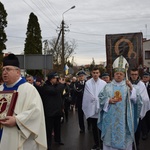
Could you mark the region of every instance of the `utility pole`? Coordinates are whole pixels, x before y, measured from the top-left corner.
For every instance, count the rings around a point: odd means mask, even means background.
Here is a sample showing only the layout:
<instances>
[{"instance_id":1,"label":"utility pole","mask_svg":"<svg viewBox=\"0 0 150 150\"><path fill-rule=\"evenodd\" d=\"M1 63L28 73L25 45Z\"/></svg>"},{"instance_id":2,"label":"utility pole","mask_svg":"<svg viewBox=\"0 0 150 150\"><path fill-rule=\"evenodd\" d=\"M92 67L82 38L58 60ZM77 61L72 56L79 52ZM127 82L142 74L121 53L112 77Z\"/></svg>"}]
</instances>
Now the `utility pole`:
<instances>
[{"instance_id":1,"label":"utility pole","mask_svg":"<svg viewBox=\"0 0 150 150\"><path fill-rule=\"evenodd\" d=\"M62 65L61 63L62 67L62 72L63 76L64 74L65 69L64 71L65 64L64 57L64 20L62 20Z\"/></svg>"},{"instance_id":2,"label":"utility pole","mask_svg":"<svg viewBox=\"0 0 150 150\"><path fill-rule=\"evenodd\" d=\"M46 80L46 71L47 73L46 66L46 57L48 50L49 52L48 40L44 40L43 42L44 44L44 67L45 65L44 70L44 80Z\"/></svg>"},{"instance_id":3,"label":"utility pole","mask_svg":"<svg viewBox=\"0 0 150 150\"><path fill-rule=\"evenodd\" d=\"M147 39L147 24L145 24L146 32L146 41Z\"/></svg>"},{"instance_id":4,"label":"utility pole","mask_svg":"<svg viewBox=\"0 0 150 150\"><path fill-rule=\"evenodd\" d=\"M55 50L57 46L59 39L62 31L61 29L58 35L58 37L55 44L54 49ZM61 26L61 28L62 28L62 27Z\"/></svg>"},{"instance_id":5,"label":"utility pole","mask_svg":"<svg viewBox=\"0 0 150 150\"><path fill-rule=\"evenodd\" d=\"M45 40L43 41L44 45L44 50L43 48L44 52L44 55L46 55L49 50L48 40Z\"/></svg>"},{"instance_id":6,"label":"utility pole","mask_svg":"<svg viewBox=\"0 0 150 150\"><path fill-rule=\"evenodd\" d=\"M65 26L64 23L65 25L64 20L64 14L70 10L75 8L75 6L73 6L70 8L64 12L63 11L62 17L62 21L61 25L62 29L61 28L62 32L62 60L61 61L62 65L61 63L62 67L62 73L64 76L65 72L64 68L65 66L64 53L65 48L64 43L64 30Z\"/></svg>"}]
</instances>

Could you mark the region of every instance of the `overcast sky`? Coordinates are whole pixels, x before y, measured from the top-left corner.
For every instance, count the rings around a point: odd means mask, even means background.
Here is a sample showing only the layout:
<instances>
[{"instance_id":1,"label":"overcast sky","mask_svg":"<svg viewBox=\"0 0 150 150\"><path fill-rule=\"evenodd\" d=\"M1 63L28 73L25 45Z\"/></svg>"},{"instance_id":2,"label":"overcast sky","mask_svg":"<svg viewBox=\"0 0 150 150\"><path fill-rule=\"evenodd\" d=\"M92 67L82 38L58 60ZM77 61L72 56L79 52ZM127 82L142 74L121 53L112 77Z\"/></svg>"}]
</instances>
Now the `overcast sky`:
<instances>
[{"instance_id":1,"label":"overcast sky","mask_svg":"<svg viewBox=\"0 0 150 150\"><path fill-rule=\"evenodd\" d=\"M89 64L92 62L93 58L98 65L99 63L106 60L106 56L105 39L106 34L132 33L135 32L143 32L143 37L150 39L150 0L133 0L135 1L127 0L64 0L7 0L1 0L8 14L7 21L8 21L8 25L6 29L5 28L8 40L6 43L7 50L3 52L11 52L17 54L23 53L25 39L26 37L27 25L30 13L33 12L37 16L42 32L43 41L46 40L50 40L53 38L58 36L58 30L60 26L62 19L62 14L71 7L75 5L75 8L68 11L64 14L64 19L65 23L70 31L65 33L65 39L68 41L76 40L77 46L74 56L74 60L78 65Z\"/></svg>"}]
</instances>

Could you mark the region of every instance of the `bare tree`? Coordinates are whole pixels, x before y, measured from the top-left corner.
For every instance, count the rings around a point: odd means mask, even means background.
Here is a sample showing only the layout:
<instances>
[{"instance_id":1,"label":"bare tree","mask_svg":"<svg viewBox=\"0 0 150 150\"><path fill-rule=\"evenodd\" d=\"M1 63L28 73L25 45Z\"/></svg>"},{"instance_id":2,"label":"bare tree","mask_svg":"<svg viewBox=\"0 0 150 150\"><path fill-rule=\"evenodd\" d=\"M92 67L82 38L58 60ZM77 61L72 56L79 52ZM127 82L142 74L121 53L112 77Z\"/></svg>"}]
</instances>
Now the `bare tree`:
<instances>
[{"instance_id":1,"label":"bare tree","mask_svg":"<svg viewBox=\"0 0 150 150\"><path fill-rule=\"evenodd\" d=\"M56 40L58 39L54 38L50 41L49 40L50 47L49 54L52 54L53 56L53 63L57 65L61 64L62 60L61 62L62 54L62 44L60 40L56 46ZM74 41L76 40L73 40L69 42L67 41L65 41L64 46L64 57L65 63L66 63L68 59L72 56L77 46L76 42Z\"/></svg>"}]
</instances>

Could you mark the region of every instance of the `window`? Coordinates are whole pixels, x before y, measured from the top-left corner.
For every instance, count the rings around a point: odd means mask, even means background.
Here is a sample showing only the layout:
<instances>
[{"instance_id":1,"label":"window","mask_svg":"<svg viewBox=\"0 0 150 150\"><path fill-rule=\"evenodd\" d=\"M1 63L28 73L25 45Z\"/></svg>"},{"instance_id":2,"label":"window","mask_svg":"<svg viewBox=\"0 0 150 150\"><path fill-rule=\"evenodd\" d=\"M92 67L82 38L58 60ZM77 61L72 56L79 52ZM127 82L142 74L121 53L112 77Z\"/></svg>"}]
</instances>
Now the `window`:
<instances>
[{"instance_id":1,"label":"window","mask_svg":"<svg viewBox=\"0 0 150 150\"><path fill-rule=\"evenodd\" d=\"M150 59L150 50L146 50L145 53L145 59Z\"/></svg>"}]
</instances>

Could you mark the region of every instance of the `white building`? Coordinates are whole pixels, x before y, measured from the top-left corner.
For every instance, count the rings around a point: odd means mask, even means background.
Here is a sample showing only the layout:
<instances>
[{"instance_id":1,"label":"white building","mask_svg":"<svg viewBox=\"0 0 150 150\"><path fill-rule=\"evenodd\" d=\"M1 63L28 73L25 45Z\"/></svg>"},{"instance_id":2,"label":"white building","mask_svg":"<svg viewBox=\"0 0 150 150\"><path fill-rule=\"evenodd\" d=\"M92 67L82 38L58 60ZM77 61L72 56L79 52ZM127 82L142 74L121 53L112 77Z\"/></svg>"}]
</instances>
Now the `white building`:
<instances>
[{"instance_id":1,"label":"white building","mask_svg":"<svg viewBox=\"0 0 150 150\"><path fill-rule=\"evenodd\" d=\"M150 39L148 40L144 39L143 42L143 57L144 65L145 67L144 67L146 71L146 67L149 72L150 72Z\"/></svg>"}]
</instances>

